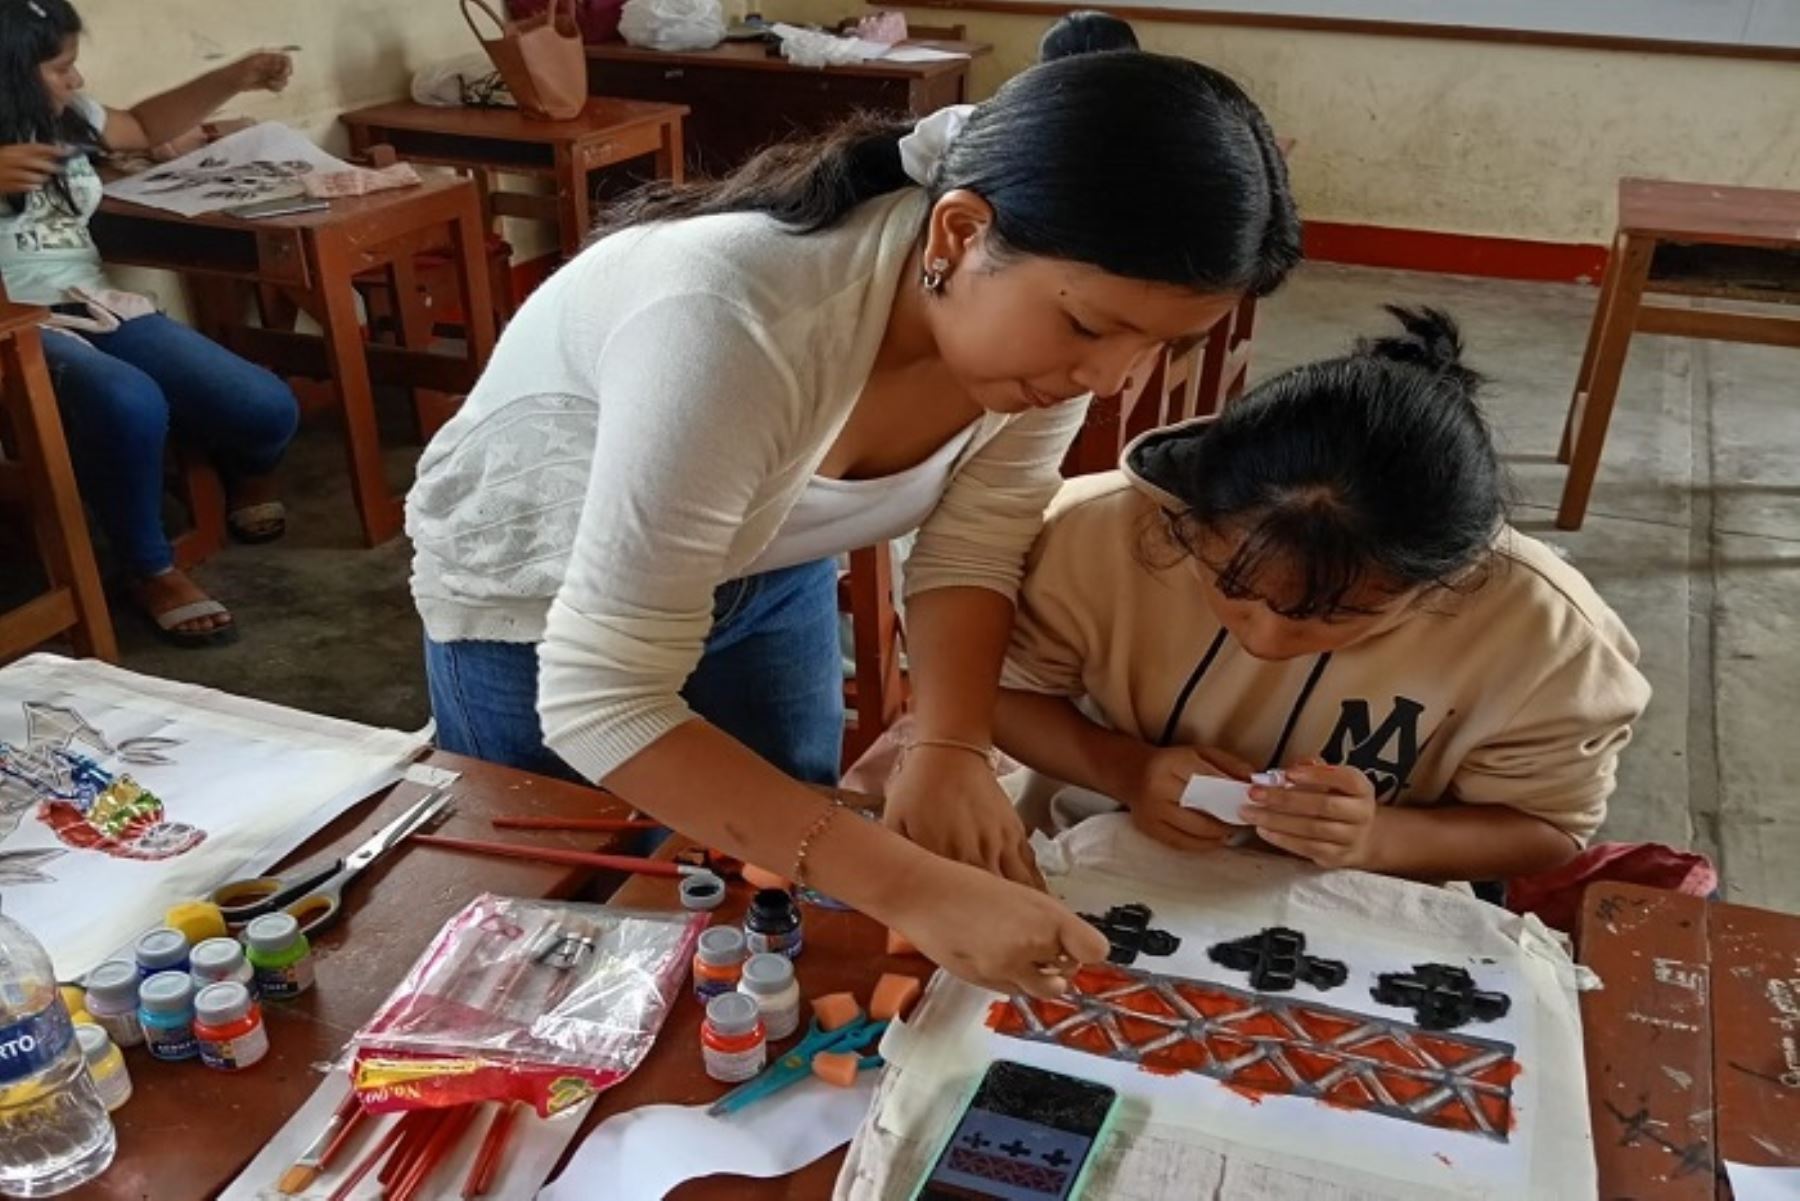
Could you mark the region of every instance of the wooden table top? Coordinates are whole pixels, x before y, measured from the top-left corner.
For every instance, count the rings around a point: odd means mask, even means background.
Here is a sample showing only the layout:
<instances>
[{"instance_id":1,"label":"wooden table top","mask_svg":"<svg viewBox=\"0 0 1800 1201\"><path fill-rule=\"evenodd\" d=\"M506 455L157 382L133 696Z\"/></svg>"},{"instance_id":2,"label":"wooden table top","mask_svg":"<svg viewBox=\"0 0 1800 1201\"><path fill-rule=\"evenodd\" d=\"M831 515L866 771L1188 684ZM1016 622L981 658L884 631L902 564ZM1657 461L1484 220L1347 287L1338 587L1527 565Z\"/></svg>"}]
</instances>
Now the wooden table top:
<instances>
[{"instance_id":1,"label":"wooden table top","mask_svg":"<svg viewBox=\"0 0 1800 1201\"><path fill-rule=\"evenodd\" d=\"M799 66L781 57L768 55L764 41L727 42L707 50L671 52L634 47L624 43L606 43L588 46L587 54L591 64L609 62L647 62L675 67L686 66L815 73L883 78L926 78L968 70L971 59L992 52L991 44L974 42L918 40L902 44L942 50L971 56L925 62L897 62L878 60L819 68ZM605 85L604 68L591 68L593 81L603 89Z\"/></svg>"},{"instance_id":2,"label":"wooden table top","mask_svg":"<svg viewBox=\"0 0 1800 1201\"><path fill-rule=\"evenodd\" d=\"M474 186L469 180L446 175L425 177L417 186L387 190L362 196L333 198L328 209L252 220L231 216L222 210L189 216L107 196L100 205L101 214L180 225L215 228L246 232L273 231L311 231L341 223L384 214L388 211Z\"/></svg>"},{"instance_id":3,"label":"wooden table top","mask_svg":"<svg viewBox=\"0 0 1800 1201\"><path fill-rule=\"evenodd\" d=\"M1600 974L1604 987L1581 995L1589 1094L1602 1196L1640 1201L1710 1201L1727 1198L1724 1163L1800 1167L1800 917L1636 886L1601 882L1587 889L1579 930L1579 960Z\"/></svg>"},{"instance_id":4,"label":"wooden table top","mask_svg":"<svg viewBox=\"0 0 1800 1201\"><path fill-rule=\"evenodd\" d=\"M689 114L687 105L602 97L592 97L581 115L562 122L533 119L512 108L430 106L408 101L377 105L342 114L338 120L350 126L365 126L375 129L397 129L518 142L555 143L613 134L622 130L661 124Z\"/></svg>"},{"instance_id":5,"label":"wooden table top","mask_svg":"<svg viewBox=\"0 0 1800 1201\"><path fill-rule=\"evenodd\" d=\"M36 328L48 315L47 310L39 306L21 304L0 300L0 337L5 337L25 328Z\"/></svg>"},{"instance_id":6,"label":"wooden table top","mask_svg":"<svg viewBox=\"0 0 1800 1201\"><path fill-rule=\"evenodd\" d=\"M167 1063L134 1049L127 1056L136 1094L115 1116L120 1148L111 1170L69 1198L144 1201L183 1201L211 1197L223 1189L315 1090L321 1080L314 1066L332 1058L402 978L430 938L448 918L483 891L523 897L574 896L593 876L589 870L511 859L483 858L413 844L389 853L349 886L340 919L316 939L317 985L296 1001L264 1007L272 1047L268 1059L239 1075L210 1071L193 1062ZM489 818L496 815L625 816L628 806L602 792L438 752L426 762L463 773L453 788L453 810L438 832L493 839ZM314 862L348 852L423 794L421 787L403 782L377 802L360 804L300 847L290 862ZM502 833L505 839L594 850L603 835Z\"/></svg>"},{"instance_id":7,"label":"wooden table top","mask_svg":"<svg viewBox=\"0 0 1800 1201\"><path fill-rule=\"evenodd\" d=\"M1721 186L1671 181L1625 178L1619 184L1619 231L1671 240L1713 244L1800 249L1800 190Z\"/></svg>"}]
</instances>

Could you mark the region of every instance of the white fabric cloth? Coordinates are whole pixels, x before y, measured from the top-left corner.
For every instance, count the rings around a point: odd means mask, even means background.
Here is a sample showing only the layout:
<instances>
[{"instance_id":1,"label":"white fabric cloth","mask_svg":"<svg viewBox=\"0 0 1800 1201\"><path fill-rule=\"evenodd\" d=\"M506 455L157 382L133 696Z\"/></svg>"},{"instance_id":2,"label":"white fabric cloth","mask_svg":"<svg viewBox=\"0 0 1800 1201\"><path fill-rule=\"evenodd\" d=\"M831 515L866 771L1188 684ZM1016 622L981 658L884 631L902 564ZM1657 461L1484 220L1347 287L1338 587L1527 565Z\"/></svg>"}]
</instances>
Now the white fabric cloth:
<instances>
[{"instance_id":1,"label":"white fabric cloth","mask_svg":"<svg viewBox=\"0 0 1800 1201\"><path fill-rule=\"evenodd\" d=\"M913 132L900 140L899 149L903 169L908 177L923 187L930 187L950 144L963 128L974 106L965 104L946 106L920 119Z\"/></svg>"},{"instance_id":2,"label":"white fabric cloth","mask_svg":"<svg viewBox=\"0 0 1800 1201\"><path fill-rule=\"evenodd\" d=\"M902 472L866 480L843 480L816 476L809 480L772 542L744 574L776 570L841 554L916 530L929 516L944 492L956 460L977 429L973 423L947 441L927 459Z\"/></svg>"},{"instance_id":3,"label":"white fabric cloth","mask_svg":"<svg viewBox=\"0 0 1800 1201\"><path fill-rule=\"evenodd\" d=\"M428 634L435 640L541 641L540 713L549 747L596 781L691 716L678 693L703 653L716 585L745 574L773 540L849 416L870 372L906 262L926 216L926 195L910 189L872 200L830 231L798 237L758 214L720 215L631 229L596 242L535 292L510 323L475 391L427 449L408 503L407 529L416 547L412 588ZM975 585L1012 597L1085 406L1076 403L1017 415L984 414L956 456L908 563L907 592Z\"/></svg>"}]
</instances>

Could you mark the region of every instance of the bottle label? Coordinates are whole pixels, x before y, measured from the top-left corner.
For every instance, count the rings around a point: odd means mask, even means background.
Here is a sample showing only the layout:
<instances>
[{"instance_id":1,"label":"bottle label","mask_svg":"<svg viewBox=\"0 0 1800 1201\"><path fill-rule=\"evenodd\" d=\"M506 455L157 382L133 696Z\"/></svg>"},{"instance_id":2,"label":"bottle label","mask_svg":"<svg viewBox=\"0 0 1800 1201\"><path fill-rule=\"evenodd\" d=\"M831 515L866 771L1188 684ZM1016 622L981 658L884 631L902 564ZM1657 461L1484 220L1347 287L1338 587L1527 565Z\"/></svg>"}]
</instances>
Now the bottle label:
<instances>
[{"instance_id":1,"label":"bottle label","mask_svg":"<svg viewBox=\"0 0 1800 1201\"><path fill-rule=\"evenodd\" d=\"M307 957L282 966L256 965L254 972L254 984L261 997L273 1000L282 1000L296 998L311 987L314 981L314 966L311 958Z\"/></svg>"},{"instance_id":2,"label":"bottle label","mask_svg":"<svg viewBox=\"0 0 1800 1201\"><path fill-rule=\"evenodd\" d=\"M61 999L57 998L49 1006L18 1022L0 1028L0 1084L10 1084L37 1074L46 1069L62 1055L74 1039L73 1023Z\"/></svg>"},{"instance_id":3,"label":"bottle label","mask_svg":"<svg viewBox=\"0 0 1800 1201\"><path fill-rule=\"evenodd\" d=\"M176 1061L194 1058L199 1052L198 1043L193 1034L191 1026L165 1027L146 1025L145 1030L147 1049L154 1058L172 1061Z\"/></svg>"},{"instance_id":4,"label":"bottle label","mask_svg":"<svg viewBox=\"0 0 1800 1201\"><path fill-rule=\"evenodd\" d=\"M749 951L752 955L765 953L782 955L790 959L798 958L803 948L803 935L800 929L779 933L768 933L757 931L747 931L746 940Z\"/></svg>"},{"instance_id":5,"label":"bottle label","mask_svg":"<svg viewBox=\"0 0 1800 1201\"><path fill-rule=\"evenodd\" d=\"M732 1052L721 1051L709 1046L703 1048L703 1058L706 1072L712 1079L725 1083L739 1083L753 1078L763 1070L767 1062L767 1042L759 1041L750 1048L742 1051Z\"/></svg>"},{"instance_id":6,"label":"bottle label","mask_svg":"<svg viewBox=\"0 0 1800 1201\"><path fill-rule=\"evenodd\" d=\"M727 979L709 979L696 977L694 984L694 991L697 999L703 1004L713 998L737 990L734 982Z\"/></svg>"},{"instance_id":7,"label":"bottle label","mask_svg":"<svg viewBox=\"0 0 1800 1201\"><path fill-rule=\"evenodd\" d=\"M230 1071L249 1067L264 1058L269 1049L266 1025L259 1021L253 1028L232 1038L200 1040L198 1045L199 1055L204 1065L211 1068Z\"/></svg>"}]
</instances>

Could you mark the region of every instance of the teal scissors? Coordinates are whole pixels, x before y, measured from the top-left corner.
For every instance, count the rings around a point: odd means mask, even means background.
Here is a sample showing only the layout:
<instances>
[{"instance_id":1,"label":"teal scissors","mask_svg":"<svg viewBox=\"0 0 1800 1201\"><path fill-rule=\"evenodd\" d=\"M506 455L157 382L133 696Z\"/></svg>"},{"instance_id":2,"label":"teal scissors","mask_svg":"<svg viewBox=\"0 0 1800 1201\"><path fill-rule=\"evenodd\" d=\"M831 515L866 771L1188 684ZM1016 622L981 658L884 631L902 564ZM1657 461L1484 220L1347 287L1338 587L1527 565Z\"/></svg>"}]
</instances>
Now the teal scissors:
<instances>
[{"instance_id":1,"label":"teal scissors","mask_svg":"<svg viewBox=\"0 0 1800 1201\"><path fill-rule=\"evenodd\" d=\"M449 786L445 785L434 789L344 858L328 862L317 869L287 877L261 877L231 881L214 890L212 897L231 927L239 927L264 914L285 910L296 918L303 933L311 933L331 921L341 909L343 888L360 872L437 815L450 801Z\"/></svg>"},{"instance_id":2,"label":"teal scissors","mask_svg":"<svg viewBox=\"0 0 1800 1201\"><path fill-rule=\"evenodd\" d=\"M756 1077L727 1094L708 1109L708 1116L723 1116L798 1083L812 1075L812 1057L823 1052L867 1052L877 1046L889 1023L861 1017L835 1031L822 1031L814 1019L807 1036ZM882 1067L885 1062L879 1054L864 1054L857 1065L859 1071Z\"/></svg>"}]
</instances>

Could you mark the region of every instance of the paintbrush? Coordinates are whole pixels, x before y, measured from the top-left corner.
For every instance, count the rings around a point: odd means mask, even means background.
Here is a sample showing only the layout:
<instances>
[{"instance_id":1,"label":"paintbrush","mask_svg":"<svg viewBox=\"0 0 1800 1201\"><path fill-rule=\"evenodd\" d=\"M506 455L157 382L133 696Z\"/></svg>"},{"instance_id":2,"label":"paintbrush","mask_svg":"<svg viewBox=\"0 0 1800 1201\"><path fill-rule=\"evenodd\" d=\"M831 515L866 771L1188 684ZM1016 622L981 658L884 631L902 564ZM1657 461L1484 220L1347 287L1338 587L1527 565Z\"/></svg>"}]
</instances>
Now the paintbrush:
<instances>
[{"instance_id":1,"label":"paintbrush","mask_svg":"<svg viewBox=\"0 0 1800 1201\"><path fill-rule=\"evenodd\" d=\"M300 1194L310 1187L322 1169L322 1163L327 1149L331 1147L335 1136L350 1118L351 1114L360 1109L360 1100L353 1089L339 1106L315 1139L283 1174L277 1184L279 1193L289 1196Z\"/></svg>"},{"instance_id":2,"label":"paintbrush","mask_svg":"<svg viewBox=\"0 0 1800 1201\"><path fill-rule=\"evenodd\" d=\"M622 832L655 830L663 828L660 822L644 819L526 817L494 817L490 823L497 829L525 829L559 831Z\"/></svg>"},{"instance_id":3,"label":"paintbrush","mask_svg":"<svg viewBox=\"0 0 1800 1201\"><path fill-rule=\"evenodd\" d=\"M462 1194L465 1201L470 1198L486 1196L496 1180L506 1149L506 1145L518 1115L519 1105L515 1102L507 1104L496 1116L479 1150Z\"/></svg>"},{"instance_id":4,"label":"paintbrush","mask_svg":"<svg viewBox=\"0 0 1800 1201\"><path fill-rule=\"evenodd\" d=\"M535 860L543 862L654 876L673 877L708 874L707 869L665 860L595 853L511 843L491 842L438 835L416 834L410 839L413 843L480 854Z\"/></svg>"}]
</instances>

